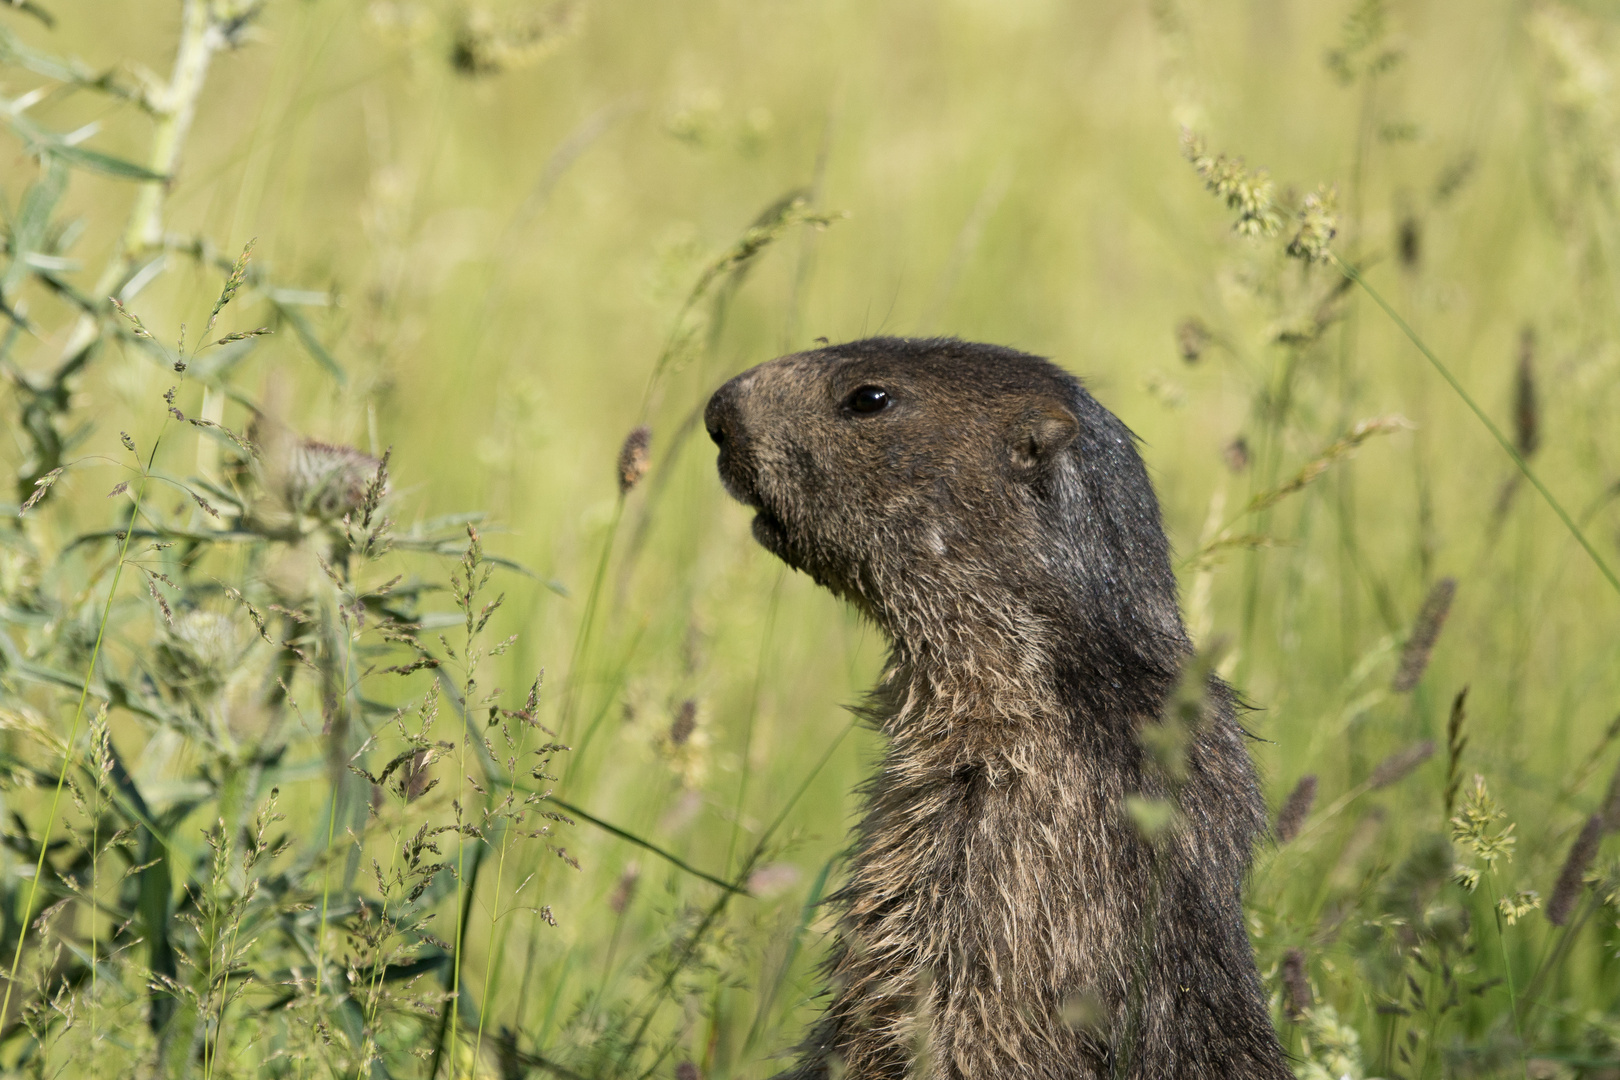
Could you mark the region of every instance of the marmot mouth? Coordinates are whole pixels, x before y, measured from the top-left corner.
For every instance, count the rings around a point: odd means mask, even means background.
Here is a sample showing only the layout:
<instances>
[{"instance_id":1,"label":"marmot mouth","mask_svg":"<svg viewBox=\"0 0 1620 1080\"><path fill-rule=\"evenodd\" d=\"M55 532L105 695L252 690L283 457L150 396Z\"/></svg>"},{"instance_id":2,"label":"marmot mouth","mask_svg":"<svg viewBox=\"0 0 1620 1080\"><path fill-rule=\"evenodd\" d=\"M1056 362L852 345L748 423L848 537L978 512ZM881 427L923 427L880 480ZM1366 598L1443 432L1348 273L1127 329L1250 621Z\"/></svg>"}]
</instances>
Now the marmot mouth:
<instances>
[{"instance_id":1,"label":"marmot mouth","mask_svg":"<svg viewBox=\"0 0 1620 1080\"><path fill-rule=\"evenodd\" d=\"M758 507L757 512L752 524L752 533L757 542L773 554L792 565L792 561L787 554L788 535L785 525L774 513L763 507Z\"/></svg>"}]
</instances>

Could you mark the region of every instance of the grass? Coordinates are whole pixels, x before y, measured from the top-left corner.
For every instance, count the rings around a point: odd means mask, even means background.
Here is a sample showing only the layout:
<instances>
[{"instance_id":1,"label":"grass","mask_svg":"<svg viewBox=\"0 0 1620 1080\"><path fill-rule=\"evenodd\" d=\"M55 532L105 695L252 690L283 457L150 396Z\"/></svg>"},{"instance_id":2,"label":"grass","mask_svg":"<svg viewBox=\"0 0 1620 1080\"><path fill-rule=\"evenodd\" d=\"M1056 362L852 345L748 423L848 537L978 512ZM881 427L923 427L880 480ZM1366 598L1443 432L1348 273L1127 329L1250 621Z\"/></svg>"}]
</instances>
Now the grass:
<instances>
[{"instance_id":1,"label":"grass","mask_svg":"<svg viewBox=\"0 0 1620 1080\"><path fill-rule=\"evenodd\" d=\"M716 481L698 410L723 377L820 337L949 332L1053 355L1141 434L1178 553L1190 625L1253 704L1254 752L1285 825L1258 856L1248 895L1251 931L1282 1036L1303 1077L1620 1076L1620 732L1617 402L1614 146L1620 25L1597 3L1057 4L1044 0L877 5L352 4L40 0L0 11L5 222L0 555L0 963L0 1066L52 1078L123 1068L173 1075L768 1077L814 1014L826 895L875 738L844 711L875 678L883 644L848 611L760 551ZM1183 159L1182 128L1204 139L1200 169Z\"/></svg>"}]
</instances>

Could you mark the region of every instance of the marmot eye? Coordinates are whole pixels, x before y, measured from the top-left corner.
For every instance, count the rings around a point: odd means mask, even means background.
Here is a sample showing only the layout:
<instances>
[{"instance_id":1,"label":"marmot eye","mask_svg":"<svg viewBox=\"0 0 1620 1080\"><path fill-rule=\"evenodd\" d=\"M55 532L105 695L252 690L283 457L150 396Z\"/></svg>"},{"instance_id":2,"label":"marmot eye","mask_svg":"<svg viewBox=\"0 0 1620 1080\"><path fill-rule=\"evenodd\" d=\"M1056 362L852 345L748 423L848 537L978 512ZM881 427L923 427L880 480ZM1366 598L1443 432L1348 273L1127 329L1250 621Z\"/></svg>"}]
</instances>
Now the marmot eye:
<instances>
[{"instance_id":1,"label":"marmot eye","mask_svg":"<svg viewBox=\"0 0 1620 1080\"><path fill-rule=\"evenodd\" d=\"M885 409L890 403L890 397L886 391L877 386L863 386L852 392L846 401L846 406L854 413L867 415L877 413Z\"/></svg>"}]
</instances>

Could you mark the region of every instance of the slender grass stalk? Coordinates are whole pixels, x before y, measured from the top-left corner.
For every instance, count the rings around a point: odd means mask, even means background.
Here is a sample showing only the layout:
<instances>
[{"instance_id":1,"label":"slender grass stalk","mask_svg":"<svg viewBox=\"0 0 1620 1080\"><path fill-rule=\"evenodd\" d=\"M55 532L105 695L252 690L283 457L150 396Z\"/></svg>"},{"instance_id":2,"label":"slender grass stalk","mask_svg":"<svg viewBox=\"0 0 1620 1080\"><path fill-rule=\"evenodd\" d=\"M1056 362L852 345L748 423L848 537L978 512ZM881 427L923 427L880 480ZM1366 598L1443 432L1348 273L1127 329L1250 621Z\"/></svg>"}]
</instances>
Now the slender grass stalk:
<instances>
[{"instance_id":1,"label":"slender grass stalk","mask_svg":"<svg viewBox=\"0 0 1620 1080\"><path fill-rule=\"evenodd\" d=\"M376 1049L375 1027L380 1001L381 988L387 971L386 950L379 948L380 958L376 963L367 990L366 1037L367 1041L366 1054L374 1053ZM403 841L403 820L400 830L391 837L390 863L385 880L391 881L398 865L399 854ZM388 902L391 896L385 890L379 910L379 933L385 935L379 938L379 945L385 944L390 936L386 934Z\"/></svg>"},{"instance_id":2,"label":"slender grass stalk","mask_svg":"<svg viewBox=\"0 0 1620 1080\"><path fill-rule=\"evenodd\" d=\"M743 812L752 771L752 744L763 686L766 657L773 639L782 585L786 575L786 565L778 568L767 606L765 624L760 637L760 648L744 734L741 773L724 864L724 872L729 875L737 840L740 832Z\"/></svg>"},{"instance_id":3,"label":"slender grass stalk","mask_svg":"<svg viewBox=\"0 0 1620 1080\"><path fill-rule=\"evenodd\" d=\"M691 934L677 958L668 968L657 986L645 995L634 1011L643 1013L635 1034L619 1055L617 1067L622 1069L639 1048L654 1017L676 978L730 902L735 891L723 891ZM740 884L746 880L774 834L849 734L861 720L856 715L829 746L757 841L743 861L734 880ZM651 1073L650 1069L637 1078L643 1080Z\"/></svg>"},{"instance_id":4,"label":"slender grass stalk","mask_svg":"<svg viewBox=\"0 0 1620 1080\"><path fill-rule=\"evenodd\" d=\"M229 990L232 964L237 954L237 947L241 922L240 912L234 913L229 940L224 954L226 966L223 984L220 989L220 1004L216 1022L213 1052L209 1060L207 1080L212 1080L214 1066L217 1062L220 1043L223 1035L225 1014L229 1004Z\"/></svg>"},{"instance_id":5,"label":"slender grass stalk","mask_svg":"<svg viewBox=\"0 0 1620 1080\"><path fill-rule=\"evenodd\" d=\"M1546 946L1542 958L1527 985L1518 1010L1520 1022L1534 1026L1531 1022L1537 1017L1538 1011L1545 1003L1542 993L1543 986L1557 968L1571 954L1573 943L1578 939L1590 917L1601 908L1601 903L1596 896L1583 900L1574 918L1558 929L1558 936Z\"/></svg>"},{"instance_id":6,"label":"slender grass stalk","mask_svg":"<svg viewBox=\"0 0 1620 1080\"><path fill-rule=\"evenodd\" d=\"M1478 404L1449 369L1400 315L1366 280L1356 268L1330 253L1329 258L1342 273L1365 291L1434 367L1480 421L1583 548L1594 564L1615 591L1620 595L1620 578L1610 567L1571 516L1546 486L1512 442Z\"/></svg>"},{"instance_id":7,"label":"slender grass stalk","mask_svg":"<svg viewBox=\"0 0 1620 1080\"><path fill-rule=\"evenodd\" d=\"M491 899L490 924L486 942L485 975L480 999L482 1006L479 1011L479 1020L475 1038L474 1067L481 1054L486 1020L489 1013L490 991L496 967L495 954L496 933L500 915L499 905L511 830L510 822L503 830L502 841L497 860L497 875Z\"/></svg>"},{"instance_id":8,"label":"slender grass stalk","mask_svg":"<svg viewBox=\"0 0 1620 1080\"><path fill-rule=\"evenodd\" d=\"M95 786L92 821L91 873L90 957L91 1056L92 1072L95 1066L99 1039L98 1030L99 1008L98 1004L99 946L99 825L102 808L102 794L101 754L98 746L96 757ZM92 729L97 738L105 737L105 711Z\"/></svg>"},{"instance_id":9,"label":"slender grass stalk","mask_svg":"<svg viewBox=\"0 0 1620 1080\"><path fill-rule=\"evenodd\" d=\"M826 884L836 861L836 857L825 862L811 884L797 922L786 947L775 979L766 987L757 1007L755 1018L743 1043L745 1052L756 1046L763 1035L770 1011L802 947L804 935L822 901Z\"/></svg>"},{"instance_id":10,"label":"slender grass stalk","mask_svg":"<svg viewBox=\"0 0 1620 1080\"><path fill-rule=\"evenodd\" d=\"M454 1046L459 1036L460 977L463 958L462 943L470 897L465 896L467 891L462 885L465 881L466 834L458 828L457 837L457 900L454 945L452 960L452 975L448 1036L451 1046L450 1077L454 1080L457 1067ZM470 659L471 637L469 633L469 668L463 699L464 720L458 758L458 820L464 812L466 776L466 745L470 737L470 700L471 682Z\"/></svg>"},{"instance_id":11,"label":"slender grass stalk","mask_svg":"<svg viewBox=\"0 0 1620 1080\"><path fill-rule=\"evenodd\" d=\"M733 882L703 871L665 849L638 835L604 820L567 801L553 795L547 800L565 813L585 821L608 833L633 844L691 875L728 891L741 893L747 895L748 890ZM519 787L516 790L534 793L535 789Z\"/></svg>"},{"instance_id":12,"label":"slender grass stalk","mask_svg":"<svg viewBox=\"0 0 1620 1080\"><path fill-rule=\"evenodd\" d=\"M588 655L596 622L596 616L618 530L623 516L625 497L622 491L616 501L614 511L608 526L576 637L557 725L558 738L566 738L571 720L576 710L584 664Z\"/></svg>"},{"instance_id":13,"label":"slender grass stalk","mask_svg":"<svg viewBox=\"0 0 1620 1080\"><path fill-rule=\"evenodd\" d=\"M74 759L74 747L103 644L113 602L116 596L156 455L171 420L166 416L159 434L152 445L136 491L129 522L124 531L112 580L99 622L96 636L65 745L64 757L55 786L46 825L41 834L40 849L20 920L20 926L4 995L0 1000L0 1018L8 1014L27 931L36 899L49 845L49 836L57 818L66 777Z\"/></svg>"},{"instance_id":14,"label":"slender grass stalk","mask_svg":"<svg viewBox=\"0 0 1620 1080\"><path fill-rule=\"evenodd\" d=\"M456 879L458 884L449 1017L447 1029L452 1059L450 1069L452 1080L457 1072L455 1045L460 1035L460 982L465 950L465 942L476 885L476 875L469 881L466 872L467 833L474 832L480 845L487 842L481 828L476 830L466 822L467 748L474 734L472 715L477 663L480 658L476 648L477 639L494 610L499 607L504 597L486 604L481 611L475 606L478 595L489 579L490 567L484 564L480 537L476 529L468 524L468 548L462 560L462 579L451 574L457 602L465 616L465 641L462 659L464 673L461 697L461 729L458 750L458 792L456 802L457 836ZM492 790L485 794L487 809L494 797ZM481 865L483 855L480 847L474 867ZM468 1068L476 1068L476 1057ZM438 1050L443 1052L442 1038Z\"/></svg>"},{"instance_id":15,"label":"slender grass stalk","mask_svg":"<svg viewBox=\"0 0 1620 1080\"><path fill-rule=\"evenodd\" d=\"M515 821L510 818L504 824L497 863L497 875L491 902L490 924L486 947L486 972L481 997L484 1006L480 1009L474 1056L475 1063L481 1054L485 1023L489 1012L490 992L494 974L498 965L494 962L497 925L500 919L499 905L506 862ZM517 746L512 752L512 785L504 798L509 804L514 800L517 788L515 782L516 763L521 759L526 747L530 723L522 722ZM494 800L493 784L489 799Z\"/></svg>"},{"instance_id":16,"label":"slender grass stalk","mask_svg":"<svg viewBox=\"0 0 1620 1080\"><path fill-rule=\"evenodd\" d=\"M1523 1039L1519 1005L1511 963L1506 945L1502 913L1499 903L1500 898L1492 870L1485 875L1490 887L1489 898L1498 935L1498 942L1503 964L1504 984L1508 993L1511 1016L1524 1080L1529 1080L1527 1053Z\"/></svg>"},{"instance_id":17,"label":"slender grass stalk","mask_svg":"<svg viewBox=\"0 0 1620 1080\"><path fill-rule=\"evenodd\" d=\"M312 1009L318 1015L323 984L326 952L326 928L330 906L331 851L334 840L342 787L342 776L339 772L333 779L327 833L322 853L323 875L321 908L316 929L317 942L315 980L315 990ZM351 687L352 634L346 634L343 666L345 686L342 701L346 707ZM300 1055L299 1077L303 1076L304 1056Z\"/></svg>"},{"instance_id":18,"label":"slender grass stalk","mask_svg":"<svg viewBox=\"0 0 1620 1080\"><path fill-rule=\"evenodd\" d=\"M206 996L199 1004L199 1018L201 1022L203 1042L202 1051L205 1080L212 1080L214 1057L217 1053L219 1030L223 1017L223 1003L216 1021L211 1054L208 1028L207 1005L213 1002L215 991L215 962L219 935L218 918L218 892L221 874L217 872L209 884L214 895L209 905L208 970L205 984ZM222 818L219 823L220 844L224 843L226 834ZM220 860L216 857L215 868L219 868Z\"/></svg>"}]
</instances>

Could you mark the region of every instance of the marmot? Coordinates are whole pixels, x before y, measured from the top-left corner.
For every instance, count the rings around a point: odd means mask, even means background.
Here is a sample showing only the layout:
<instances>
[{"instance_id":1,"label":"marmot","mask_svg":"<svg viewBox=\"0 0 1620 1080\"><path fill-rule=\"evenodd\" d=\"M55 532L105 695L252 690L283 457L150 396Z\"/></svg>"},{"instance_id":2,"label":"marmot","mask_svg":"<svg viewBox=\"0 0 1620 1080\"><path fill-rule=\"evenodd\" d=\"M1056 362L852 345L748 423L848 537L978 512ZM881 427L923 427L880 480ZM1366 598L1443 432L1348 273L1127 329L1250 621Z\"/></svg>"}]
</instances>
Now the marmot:
<instances>
[{"instance_id":1,"label":"marmot","mask_svg":"<svg viewBox=\"0 0 1620 1080\"><path fill-rule=\"evenodd\" d=\"M889 740L848 855L848 882L835 894L837 937L826 965L830 999L785 1078L907 1078L1291 1078L1273 1028L1243 920L1241 887L1266 814L1229 688L1211 676L1202 720L1186 750L1184 781L1172 787L1157 777L1137 733L1160 718L1191 653L1154 491L1128 428L1055 364L1011 349L947 339L876 338L783 357L738 375L712 396L705 418L726 489L757 511L752 533L767 549L859 608L891 641L890 659L868 709ZM1134 793L1172 798L1181 824L1158 841L1146 839L1126 809Z\"/></svg>"}]
</instances>

